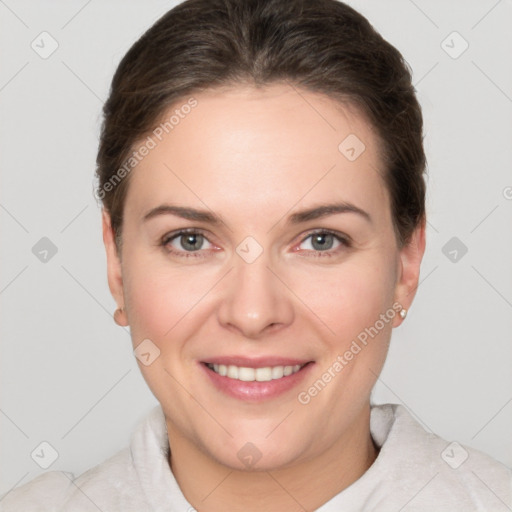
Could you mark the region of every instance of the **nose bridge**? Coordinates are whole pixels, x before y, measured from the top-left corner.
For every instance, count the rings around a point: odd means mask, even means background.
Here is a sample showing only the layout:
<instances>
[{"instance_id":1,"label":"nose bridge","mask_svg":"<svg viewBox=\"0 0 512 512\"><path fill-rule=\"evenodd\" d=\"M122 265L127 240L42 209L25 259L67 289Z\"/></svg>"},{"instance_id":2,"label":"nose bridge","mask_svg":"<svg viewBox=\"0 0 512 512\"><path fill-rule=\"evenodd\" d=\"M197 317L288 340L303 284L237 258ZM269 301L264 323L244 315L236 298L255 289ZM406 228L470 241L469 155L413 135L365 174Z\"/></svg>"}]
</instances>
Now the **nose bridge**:
<instances>
[{"instance_id":1,"label":"nose bridge","mask_svg":"<svg viewBox=\"0 0 512 512\"><path fill-rule=\"evenodd\" d=\"M273 298L275 290L275 277L270 270L270 262L268 257L262 255L253 262L249 263L245 261L241 260L235 263L234 276L236 280L234 288L234 292L240 300L263 298L268 302Z\"/></svg>"},{"instance_id":2,"label":"nose bridge","mask_svg":"<svg viewBox=\"0 0 512 512\"><path fill-rule=\"evenodd\" d=\"M271 269L271 263L269 255L262 247L258 248L252 240L246 240L237 247L238 254L234 254L234 267L229 277L230 283L226 287L219 310L219 321L226 327L238 329L245 337L257 337L270 326L287 325L292 321L293 315L292 304L284 286Z\"/></svg>"}]
</instances>

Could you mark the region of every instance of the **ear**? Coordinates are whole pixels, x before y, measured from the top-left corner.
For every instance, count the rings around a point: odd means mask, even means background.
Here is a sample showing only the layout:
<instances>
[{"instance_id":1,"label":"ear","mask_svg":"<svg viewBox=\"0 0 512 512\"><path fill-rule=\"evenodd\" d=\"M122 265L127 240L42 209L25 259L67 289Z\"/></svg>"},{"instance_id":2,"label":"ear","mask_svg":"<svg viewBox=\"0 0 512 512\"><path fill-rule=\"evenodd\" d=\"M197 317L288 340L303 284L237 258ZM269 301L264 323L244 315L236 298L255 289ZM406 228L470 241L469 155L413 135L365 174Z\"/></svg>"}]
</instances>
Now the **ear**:
<instances>
[{"instance_id":1,"label":"ear","mask_svg":"<svg viewBox=\"0 0 512 512\"><path fill-rule=\"evenodd\" d=\"M120 254L119 254L116 246L114 234L111 224L111 218L108 212L103 209L102 212L102 221L103 241L106 249L108 282L111 293L119 309L124 307L123 281Z\"/></svg>"},{"instance_id":2,"label":"ear","mask_svg":"<svg viewBox=\"0 0 512 512\"><path fill-rule=\"evenodd\" d=\"M419 281L420 269L421 262L424 254L426 242L425 228L426 224L426 219L424 218L418 227L414 231L408 244L400 250L397 280L395 288L395 302L398 302L404 309L409 310L415 296ZM392 326L396 327L401 324L403 320L400 315L396 315Z\"/></svg>"}]
</instances>

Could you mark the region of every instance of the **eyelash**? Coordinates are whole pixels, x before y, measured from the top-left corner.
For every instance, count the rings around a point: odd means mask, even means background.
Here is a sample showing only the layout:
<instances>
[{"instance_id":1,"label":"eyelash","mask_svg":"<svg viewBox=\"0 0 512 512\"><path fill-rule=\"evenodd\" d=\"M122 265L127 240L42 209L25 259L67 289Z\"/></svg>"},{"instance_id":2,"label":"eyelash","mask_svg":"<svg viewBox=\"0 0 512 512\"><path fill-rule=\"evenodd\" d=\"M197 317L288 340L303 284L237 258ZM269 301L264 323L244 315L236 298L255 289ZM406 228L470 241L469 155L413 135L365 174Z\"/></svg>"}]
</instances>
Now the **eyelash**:
<instances>
[{"instance_id":1,"label":"eyelash","mask_svg":"<svg viewBox=\"0 0 512 512\"><path fill-rule=\"evenodd\" d=\"M197 234L202 235L209 243L209 241L202 230L193 228L188 229L184 229L173 233L169 233L163 236L158 244L168 251L167 252L177 256L186 258L193 257L206 257L201 252L201 250L195 251L179 251L167 248L171 242L183 235L190 234ZM300 245L306 241L310 237L321 234L324 235L331 235L342 245L338 248L325 251L310 250L306 251L314 253L311 257L330 257L334 256L343 248L348 248L352 247L352 243L347 237L330 230L323 229L310 232L303 238L299 244Z\"/></svg>"}]
</instances>

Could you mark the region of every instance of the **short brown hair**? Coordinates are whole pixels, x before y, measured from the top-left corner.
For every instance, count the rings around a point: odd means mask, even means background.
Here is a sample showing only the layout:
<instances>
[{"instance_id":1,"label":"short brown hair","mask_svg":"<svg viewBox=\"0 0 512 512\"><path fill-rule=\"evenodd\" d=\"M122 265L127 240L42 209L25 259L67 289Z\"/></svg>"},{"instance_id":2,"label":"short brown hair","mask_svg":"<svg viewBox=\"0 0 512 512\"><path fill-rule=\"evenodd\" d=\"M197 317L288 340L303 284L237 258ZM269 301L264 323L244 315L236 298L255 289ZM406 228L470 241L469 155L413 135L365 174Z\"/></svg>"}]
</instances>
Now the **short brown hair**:
<instances>
[{"instance_id":1,"label":"short brown hair","mask_svg":"<svg viewBox=\"0 0 512 512\"><path fill-rule=\"evenodd\" d=\"M194 93L217 87L249 83L257 87L277 82L285 82L357 106L375 128L383 149L382 159L385 164L384 178L391 198L391 212L399 246L406 244L415 228L425 219L425 185L423 177L426 161L423 146L423 123L421 110L411 80L411 72L399 51L380 36L365 17L344 3L333 0L187 0L168 12L143 34L122 59L113 78L109 97L104 106L104 116L97 159L98 194L110 215L116 239L120 241L124 205L130 175L114 184L115 174L126 162L136 142L148 134L170 106Z\"/></svg>"}]
</instances>

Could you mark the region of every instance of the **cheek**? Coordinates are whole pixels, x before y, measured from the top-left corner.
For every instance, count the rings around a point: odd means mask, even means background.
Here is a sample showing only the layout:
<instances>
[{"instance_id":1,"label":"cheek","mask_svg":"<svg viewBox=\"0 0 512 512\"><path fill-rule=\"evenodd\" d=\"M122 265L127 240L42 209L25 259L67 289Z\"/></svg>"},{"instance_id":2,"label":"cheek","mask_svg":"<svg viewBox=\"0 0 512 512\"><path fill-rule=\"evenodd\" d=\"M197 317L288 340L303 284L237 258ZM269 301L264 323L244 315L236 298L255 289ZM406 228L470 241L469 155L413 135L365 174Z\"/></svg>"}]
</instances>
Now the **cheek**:
<instances>
[{"instance_id":1,"label":"cheek","mask_svg":"<svg viewBox=\"0 0 512 512\"><path fill-rule=\"evenodd\" d=\"M171 288L168 277L157 277L153 272L141 273L138 268L133 268L125 280L125 286L130 316L130 326L134 345L139 337L152 339L157 344L173 326L177 322L179 313L179 303L173 304L177 292Z\"/></svg>"},{"instance_id":2,"label":"cheek","mask_svg":"<svg viewBox=\"0 0 512 512\"><path fill-rule=\"evenodd\" d=\"M338 343L342 340L348 340L355 337L366 328L373 325L378 320L381 313L385 313L392 305L394 294L394 267L391 258L376 257L368 253L365 257L358 257L335 268L324 268L317 272L305 272L295 281L300 284L301 290L296 294L304 298L303 303L312 311L328 326L334 335L332 339Z\"/></svg>"},{"instance_id":3,"label":"cheek","mask_svg":"<svg viewBox=\"0 0 512 512\"><path fill-rule=\"evenodd\" d=\"M123 276L132 343L134 350L144 340L149 339L157 348L154 353L159 355L148 365L138 363L141 372L148 385L159 401L163 403L171 397L175 398L175 403L167 404L167 410L174 410L181 403L176 397L180 396L180 387L172 376L181 382L186 380L184 376L189 369L189 361L184 359L184 351L188 345L187 341L201 323L196 316L200 308L196 308L201 298L210 287L208 280L201 272L195 273L177 268L170 270L169 266L161 263L146 254L139 254L134 250L126 260Z\"/></svg>"},{"instance_id":4,"label":"cheek","mask_svg":"<svg viewBox=\"0 0 512 512\"><path fill-rule=\"evenodd\" d=\"M123 271L123 278L131 331L134 345L146 338L151 339L162 351L172 347L174 351L179 345L179 340L188 334L184 331L197 324L195 320L197 313L207 301L205 294L214 286L216 274L206 269L174 266L174 268L157 258L133 250L126 259Z\"/></svg>"}]
</instances>

